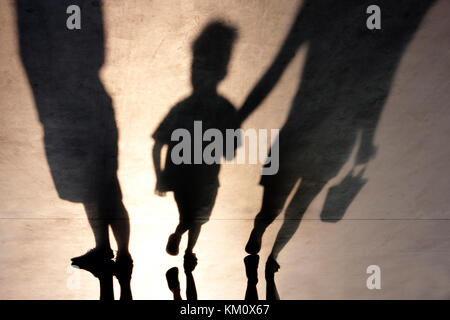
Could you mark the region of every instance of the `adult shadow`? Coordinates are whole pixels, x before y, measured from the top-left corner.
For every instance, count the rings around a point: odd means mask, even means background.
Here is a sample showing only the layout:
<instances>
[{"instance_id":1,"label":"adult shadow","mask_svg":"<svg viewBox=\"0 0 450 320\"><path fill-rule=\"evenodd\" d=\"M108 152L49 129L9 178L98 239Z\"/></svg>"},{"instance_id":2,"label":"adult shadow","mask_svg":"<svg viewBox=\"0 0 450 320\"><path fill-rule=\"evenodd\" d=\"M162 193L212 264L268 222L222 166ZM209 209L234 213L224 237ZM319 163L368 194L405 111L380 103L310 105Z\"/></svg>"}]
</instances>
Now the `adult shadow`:
<instances>
[{"instance_id":1,"label":"adult shadow","mask_svg":"<svg viewBox=\"0 0 450 320\"><path fill-rule=\"evenodd\" d=\"M87 265L82 267L74 266L74 267L90 272L93 276L97 278L99 282L100 294L99 300L106 301L110 301L114 300L113 278L114 270L114 262L111 260L105 261L100 263Z\"/></svg>"},{"instance_id":2,"label":"adult shadow","mask_svg":"<svg viewBox=\"0 0 450 320\"><path fill-rule=\"evenodd\" d=\"M227 147L225 141L226 129L233 129L237 127L237 114L233 105L224 97L217 92L217 86L226 76L234 42L237 36L236 30L220 21L213 21L207 25L193 43L192 48L193 55L191 72L192 93L173 107L159 125L152 136L155 142L152 154L157 181L155 193L164 196L167 191L173 191L179 214L179 222L176 228L169 238L166 249L167 253L174 255L179 254L179 246L182 235L188 231L188 241L185 253L185 260L197 260L193 250L199 236L202 225L208 221L212 212L219 186L218 176L223 156L229 158L234 156L234 148L231 155L227 155ZM164 168L161 167L161 155L164 145L168 146ZM238 143L235 137L234 147Z\"/></svg>"},{"instance_id":3,"label":"adult shadow","mask_svg":"<svg viewBox=\"0 0 450 320\"><path fill-rule=\"evenodd\" d=\"M111 260L88 264L82 267L74 266L75 268L84 270L90 272L93 276L97 278L99 282L100 292L100 300L107 301L114 300L114 295L113 276L115 275L119 281L120 289L120 300L133 300L133 296L131 292L130 282L131 280L131 272L123 272L123 266L119 266L112 260Z\"/></svg>"},{"instance_id":4,"label":"adult shadow","mask_svg":"<svg viewBox=\"0 0 450 320\"><path fill-rule=\"evenodd\" d=\"M112 101L100 80L99 72L104 62L104 36L101 1L73 0L52 1L16 0L17 19L20 54L34 98L35 105L44 133L43 141L47 160L55 188L60 198L71 202L83 204L94 235L96 247L84 255L71 259L74 265L88 269L107 262L114 257L110 244L108 228L111 227L118 246L116 261L117 268L122 267L122 272L129 271L131 276L132 260L128 250L129 234L129 217L122 201L122 195L116 172L118 167L117 152L117 144L118 134ZM69 30L66 26L66 21L70 15L65 12L70 5L77 5L81 10L81 29Z\"/></svg>"},{"instance_id":5,"label":"adult shadow","mask_svg":"<svg viewBox=\"0 0 450 320\"><path fill-rule=\"evenodd\" d=\"M260 257L259 255L249 255L244 258L244 262L247 280L247 286L245 294L245 301L258 301L259 299L257 288L258 278L258 268ZM269 301L280 300L279 294L276 285L274 275L278 271L279 267L274 260L270 260L270 262L266 264L265 272L266 288L266 300Z\"/></svg>"},{"instance_id":6,"label":"adult shadow","mask_svg":"<svg viewBox=\"0 0 450 320\"><path fill-rule=\"evenodd\" d=\"M114 300L113 277L115 275L119 281L120 289L120 300L125 301L132 300L132 295L130 283L131 277L131 271L127 272L123 270L123 266L118 266L112 259L107 261L99 261L96 263L87 264L82 267L74 266L77 268L90 272L93 276L97 278L99 282L100 294L99 300L106 301L110 301Z\"/></svg>"},{"instance_id":7,"label":"adult shadow","mask_svg":"<svg viewBox=\"0 0 450 320\"><path fill-rule=\"evenodd\" d=\"M360 0L341 1L337 0L305 0L290 30L274 61L254 88L239 111L240 121L244 121L257 107L274 87L302 44L307 44L307 54L298 90L293 101L286 121L280 131L277 144L272 146L271 152L279 152L279 172L275 175L262 177L261 183L264 187L262 206L254 222L254 226L245 249L249 254L257 254L260 250L263 233L279 214L286 204L285 218L274 243L268 263L279 267L276 261L278 255L295 233L307 208L328 181L336 175L348 160L353 148L357 148L355 165L364 167L375 154L374 136L380 115L390 90L393 77L402 55L425 14L435 0L370 1ZM325 221L336 221L341 219L346 209L366 182L360 175L350 177L327 197L327 206L321 217ZM381 29L368 30L366 9L374 3L381 8ZM357 135L361 135L360 144L356 145ZM292 198L288 204L286 199L292 193ZM300 180L298 189L294 190Z\"/></svg>"}]
</instances>

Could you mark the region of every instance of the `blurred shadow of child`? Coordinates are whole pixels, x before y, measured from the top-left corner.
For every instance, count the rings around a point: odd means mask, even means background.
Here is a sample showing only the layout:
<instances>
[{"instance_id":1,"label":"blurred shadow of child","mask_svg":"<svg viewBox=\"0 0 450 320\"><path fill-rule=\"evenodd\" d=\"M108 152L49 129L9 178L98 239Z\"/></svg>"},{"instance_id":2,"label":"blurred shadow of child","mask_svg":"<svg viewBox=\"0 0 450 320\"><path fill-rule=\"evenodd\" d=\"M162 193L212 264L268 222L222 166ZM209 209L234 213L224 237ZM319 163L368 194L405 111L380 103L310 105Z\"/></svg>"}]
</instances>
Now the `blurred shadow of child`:
<instances>
[{"instance_id":1,"label":"blurred shadow of child","mask_svg":"<svg viewBox=\"0 0 450 320\"><path fill-rule=\"evenodd\" d=\"M185 263L193 269L198 262L193 250L198 238L202 225L208 221L215 201L219 185L218 177L222 156L226 154L226 145L225 141L226 129L235 129L239 127L236 110L228 100L218 94L217 89L218 85L226 76L233 44L237 36L237 30L221 22L214 22L205 27L192 46L193 55L191 80L193 91L191 95L174 106L152 135L155 141L153 149L153 159L157 181L155 191L157 195L164 196L167 191L173 191L179 212L179 223L174 232L169 237L166 250L169 255L177 255L179 251L179 246L182 235L188 230L188 242L184 257ZM221 146L210 153L216 161L206 164L204 157L205 147L214 142ZM199 145L194 142L198 135L208 131L216 133L209 137L210 142L202 141L199 155ZM161 152L164 145L168 146L167 154L164 168L161 168ZM241 142L235 136L234 141L234 149ZM196 159L201 158L201 163L194 163L194 155L197 151ZM182 135L172 134L179 128ZM180 149L181 144L188 147Z\"/></svg>"}]
</instances>

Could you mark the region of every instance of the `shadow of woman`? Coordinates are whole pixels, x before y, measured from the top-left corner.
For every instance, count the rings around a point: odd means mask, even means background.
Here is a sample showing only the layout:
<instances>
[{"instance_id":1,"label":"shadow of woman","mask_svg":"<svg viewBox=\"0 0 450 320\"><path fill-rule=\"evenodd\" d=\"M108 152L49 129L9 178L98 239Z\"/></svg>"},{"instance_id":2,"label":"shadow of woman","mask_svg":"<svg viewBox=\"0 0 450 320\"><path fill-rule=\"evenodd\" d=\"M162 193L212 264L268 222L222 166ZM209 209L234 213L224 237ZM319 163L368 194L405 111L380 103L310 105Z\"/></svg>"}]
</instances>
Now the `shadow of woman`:
<instances>
[{"instance_id":1,"label":"shadow of woman","mask_svg":"<svg viewBox=\"0 0 450 320\"><path fill-rule=\"evenodd\" d=\"M261 183L264 188L262 206L254 221L254 226L245 248L247 253L256 254L260 251L262 238L265 230L277 218L286 204L285 218L272 248L268 263L274 265L279 254L295 233L307 208L329 180L337 174L348 159L357 141L357 136L361 135L355 166L365 167L376 151L373 141L379 117L389 93L394 74L402 55L425 14L435 0L401 0L397 1L381 0L376 2L382 12L382 30L369 30L366 26L366 9L373 1L359 0L340 1L336 0L305 0L282 46L273 62L249 95L242 108L238 111L241 123L253 112L274 87L302 44L307 43L308 49L298 91L294 99L286 121L279 133L279 172L274 176L262 176ZM345 187L352 193L351 197L343 196L336 201L335 191L332 196L334 205L342 211L348 207L349 203L337 203L351 201L366 182L362 177L347 180L357 185ZM291 202L286 203L288 197L293 192ZM339 220L344 215L340 211ZM300 180L298 189L294 190Z\"/></svg>"}]
</instances>

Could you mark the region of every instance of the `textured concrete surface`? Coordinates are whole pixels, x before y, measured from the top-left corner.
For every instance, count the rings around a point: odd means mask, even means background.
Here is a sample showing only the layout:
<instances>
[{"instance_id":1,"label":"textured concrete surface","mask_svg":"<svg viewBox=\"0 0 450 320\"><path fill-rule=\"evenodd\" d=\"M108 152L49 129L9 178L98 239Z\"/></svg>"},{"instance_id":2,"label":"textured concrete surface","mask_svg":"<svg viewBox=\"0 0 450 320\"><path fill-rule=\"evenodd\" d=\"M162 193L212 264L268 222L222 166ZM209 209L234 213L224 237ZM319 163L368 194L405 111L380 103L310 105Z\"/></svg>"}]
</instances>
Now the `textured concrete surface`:
<instances>
[{"instance_id":1,"label":"textured concrete surface","mask_svg":"<svg viewBox=\"0 0 450 320\"><path fill-rule=\"evenodd\" d=\"M346 212L344 219L334 224L321 222L319 216L328 187L338 183L351 167L354 156L311 204L296 234L279 256L280 272L275 275L281 299L415 299L450 298L450 218L448 192L450 183L449 110L450 2L440 0L429 10L400 61L378 127L374 143L379 147L377 155L370 163L365 173L368 182ZM105 63L101 71L101 79L113 101L119 136L119 178L131 223L130 249L135 263L132 284L134 299L171 299L164 274L172 266L182 267L182 257L169 257L164 250L167 238L177 222L178 215L172 195L161 198L153 194L155 180L150 153L153 142L149 137L171 106L190 93L191 42L210 20L220 18L236 26L239 32L228 75L219 89L234 105L240 106L273 59L288 32L301 2L288 0L270 1L231 0L227 1L186 1L106 0L103 9L105 28ZM59 199L53 185L43 147L43 135L30 88L19 55L14 0L0 2L0 30L2 41L0 49L0 142L0 299L98 299L98 281L88 273L80 270L79 286L73 285L79 275L70 266L70 259L93 246L93 237L81 205ZM196 248L199 264L194 273L199 299L243 299L245 290L244 247L262 198L262 188L258 185L260 169L259 165L224 166L220 174L221 187L211 220L205 225ZM244 124L244 128L281 128L296 92L308 48L307 42L298 52L272 93ZM259 291L261 298L265 296L263 265L282 220L277 220L265 234L261 254ZM373 264L381 267L381 290L368 290L366 268Z\"/></svg>"}]
</instances>

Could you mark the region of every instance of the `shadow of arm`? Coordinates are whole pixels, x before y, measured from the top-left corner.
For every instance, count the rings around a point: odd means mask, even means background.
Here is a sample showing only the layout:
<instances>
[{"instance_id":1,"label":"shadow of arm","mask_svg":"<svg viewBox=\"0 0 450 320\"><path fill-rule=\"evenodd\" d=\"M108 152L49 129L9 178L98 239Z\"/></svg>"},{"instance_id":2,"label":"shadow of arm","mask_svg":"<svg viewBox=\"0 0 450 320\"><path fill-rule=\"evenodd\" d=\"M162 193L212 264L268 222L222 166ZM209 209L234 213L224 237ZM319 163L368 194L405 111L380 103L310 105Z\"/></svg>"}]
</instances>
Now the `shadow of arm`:
<instances>
[{"instance_id":1,"label":"shadow of arm","mask_svg":"<svg viewBox=\"0 0 450 320\"><path fill-rule=\"evenodd\" d=\"M310 13L309 5L305 4L301 9L282 46L278 52L273 62L260 80L253 89L247 98L242 107L238 112L239 122L241 123L258 107L271 91L279 80L287 66L293 58L301 44L308 38L308 33L309 25L308 21Z\"/></svg>"}]
</instances>

